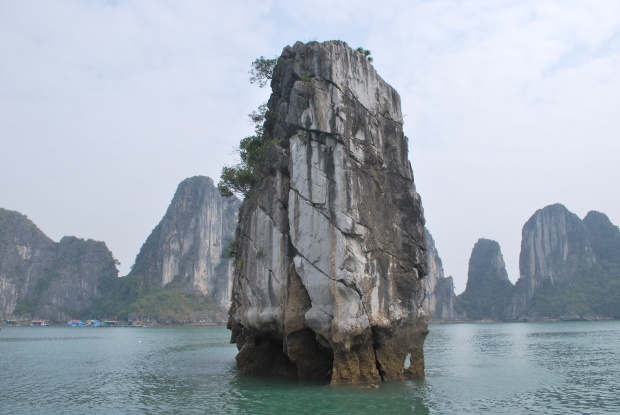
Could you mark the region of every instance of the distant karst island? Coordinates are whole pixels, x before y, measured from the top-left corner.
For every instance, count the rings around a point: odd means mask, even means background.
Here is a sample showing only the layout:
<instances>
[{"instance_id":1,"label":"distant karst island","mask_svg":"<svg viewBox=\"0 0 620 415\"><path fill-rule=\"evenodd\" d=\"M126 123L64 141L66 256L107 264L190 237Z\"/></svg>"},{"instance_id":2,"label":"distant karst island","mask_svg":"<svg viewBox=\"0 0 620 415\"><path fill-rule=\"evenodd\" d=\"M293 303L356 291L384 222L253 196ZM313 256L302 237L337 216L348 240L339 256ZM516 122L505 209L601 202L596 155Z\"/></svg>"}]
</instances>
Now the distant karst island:
<instances>
[{"instance_id":1,"label":"distant karst island","mask_svg":"<svg viewBox=\"0 0 620 415\"><path fill-rule=\"evenodd\" d=\"M4 321L42 319L58 323L76 318L93 319L135 320L161 324L226 324L230 299L232 276L232 262L225 252L234 236L240 202L235 197L221 197L211 178L196 175L181 182L165 215L145 241L129 274L118 279L117 262L103 242L65 237L58 243L51 241L25 215L0 208L0 310Z\"/></svg>"},{"instance_id":2,"label":"distant karst island","mask_svg":"<svg viewBox=\"0 0 620 415\"><path fill-rule=\"evenodd\" d=\"M430 268L437 274L427 276L427 283L435 282L428 308L436 322L479 321L531 321L615 319L620 317L620 231L605 214L592 210L582 219L560 204L554 204L536 211L523 227L519 261L520 275L515 285L509 282L499 243L481 238L474 247L471 255L466 289L460 296L455 295L451 277L444 277L440 261Z\"/></svg>"}]
</instances>

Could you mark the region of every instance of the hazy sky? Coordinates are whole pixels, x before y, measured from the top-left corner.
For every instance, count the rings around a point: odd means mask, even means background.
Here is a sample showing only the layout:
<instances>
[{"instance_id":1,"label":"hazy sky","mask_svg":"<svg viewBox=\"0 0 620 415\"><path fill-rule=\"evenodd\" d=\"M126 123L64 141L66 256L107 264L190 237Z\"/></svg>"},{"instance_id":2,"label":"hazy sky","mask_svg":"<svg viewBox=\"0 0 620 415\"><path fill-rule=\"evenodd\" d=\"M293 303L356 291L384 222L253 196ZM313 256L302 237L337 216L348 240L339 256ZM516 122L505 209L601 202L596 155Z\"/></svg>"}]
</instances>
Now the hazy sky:
<instances>
[{"instance_id":1,"label":"hazy sky","mask_svg":"<svg viewBox=\"0 0 620 415\"><path fill-rule=\"evenodd\" d=\"M234 164L233 146L254 130L246 115L268 98L269 91L247 83L250 62L261 54L271 58L296 41L339 39L371 50L378 73L400 93L416 186L422 197L427 224L436 242L447 275L454 275L457 294L465 288L469 256L475 242L483 236L500 242L511 281L517 279L522 224L538 209L559 201L582 218L589 210L600 210L620 225L620 161L620 0L545 0L305 1L194 1L0 0L0 207L25 213L41 230L57 242L64 234L105 241L126 275L147 236L163 216L179 182L193 175L208 175L217 182L223 164Z\"/></svg>"}]
</instances>

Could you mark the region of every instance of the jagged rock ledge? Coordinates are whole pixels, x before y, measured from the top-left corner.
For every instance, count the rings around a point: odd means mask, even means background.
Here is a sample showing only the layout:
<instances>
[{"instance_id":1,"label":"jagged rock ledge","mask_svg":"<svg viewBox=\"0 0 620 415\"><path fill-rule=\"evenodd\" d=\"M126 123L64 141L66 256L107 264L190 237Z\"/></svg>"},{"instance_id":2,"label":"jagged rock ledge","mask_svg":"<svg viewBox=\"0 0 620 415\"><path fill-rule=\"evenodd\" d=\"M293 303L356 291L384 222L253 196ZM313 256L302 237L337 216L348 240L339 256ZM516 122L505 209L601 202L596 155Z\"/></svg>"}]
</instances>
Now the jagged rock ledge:
<instances>
[{"instance_id":1,"label":"jagged rock ledge","mask_svg":"<svg viewBox=\"0 0 620 415\"><path fill-rule=\"evenodd\" d=\"M427 272L426 246L422 205L414 186L412 170L408 158L407 138L403 134L399 94L377 74L365 57L338 40L322 43L312 42L285 48L274 71L265 129L266 134L280 143L270 150L266 163L269 172L246 199L241 209L236 237L238 248L229 323L233 339L239 350L237 365L243 373L295 375L302 379L330 379L332 383L365 382L424 377L423 343L427 332L427 317L422 308L425 290L421 281Z\"/></svg>"}]
</instances>

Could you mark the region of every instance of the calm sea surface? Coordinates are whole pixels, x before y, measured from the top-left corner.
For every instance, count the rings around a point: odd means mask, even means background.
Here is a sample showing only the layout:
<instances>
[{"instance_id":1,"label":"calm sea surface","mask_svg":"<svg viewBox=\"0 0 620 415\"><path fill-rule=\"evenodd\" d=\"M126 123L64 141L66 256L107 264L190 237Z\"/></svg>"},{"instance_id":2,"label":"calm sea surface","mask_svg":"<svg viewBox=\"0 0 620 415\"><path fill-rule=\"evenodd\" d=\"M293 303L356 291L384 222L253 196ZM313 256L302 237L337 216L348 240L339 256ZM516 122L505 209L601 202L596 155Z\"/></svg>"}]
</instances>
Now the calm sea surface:
<instances>
[{"instance_id":1,"label":"calm sea surface","mask_svg":"<svg viewBox=\"0 0 620 415\"><path fill-rule=\"evenodd\" d=\"M53 327L2 327L0 334L0 414L360 414L620 414L620 321L603 322L431 325L426 344L426 380L381 383L377 390L358 386L333 386L272 378L239 376L235 366L236 347L228 343L229 332L223 327L125 328Z\"/></svg>"}]
</instances>

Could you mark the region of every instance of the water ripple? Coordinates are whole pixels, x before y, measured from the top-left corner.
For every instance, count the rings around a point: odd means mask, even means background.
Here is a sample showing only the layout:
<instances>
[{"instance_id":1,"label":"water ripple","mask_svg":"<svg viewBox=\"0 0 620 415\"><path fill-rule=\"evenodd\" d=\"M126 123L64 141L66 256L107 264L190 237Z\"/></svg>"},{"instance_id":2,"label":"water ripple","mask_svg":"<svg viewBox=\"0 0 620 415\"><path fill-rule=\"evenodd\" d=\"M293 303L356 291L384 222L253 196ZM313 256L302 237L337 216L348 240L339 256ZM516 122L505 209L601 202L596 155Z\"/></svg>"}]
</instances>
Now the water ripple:
<instances>
[{"instance_id":1,"label":"water ripple","mask_svg":"<svg viewBox=\"0 0 620 415\"><path fill-rule=\"evenodd\" d=\"M89 414L121 413L126 414L368 414L607 414L620 413L620 322L591 322L587 323L564 323L472 324L431 326L425 349L427 378L423 380L384 383L376 390L358 385L340 386L276 378L240 376L235 366L236 348L228 342L229 332L223 328L169 328L97 330L66 328L18 328L0 332L2 356L0 360L0 406L2 413Z\"/></svg>"}]
</instances>

